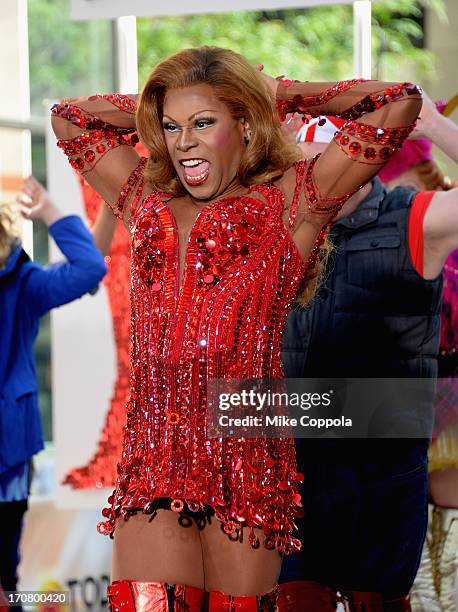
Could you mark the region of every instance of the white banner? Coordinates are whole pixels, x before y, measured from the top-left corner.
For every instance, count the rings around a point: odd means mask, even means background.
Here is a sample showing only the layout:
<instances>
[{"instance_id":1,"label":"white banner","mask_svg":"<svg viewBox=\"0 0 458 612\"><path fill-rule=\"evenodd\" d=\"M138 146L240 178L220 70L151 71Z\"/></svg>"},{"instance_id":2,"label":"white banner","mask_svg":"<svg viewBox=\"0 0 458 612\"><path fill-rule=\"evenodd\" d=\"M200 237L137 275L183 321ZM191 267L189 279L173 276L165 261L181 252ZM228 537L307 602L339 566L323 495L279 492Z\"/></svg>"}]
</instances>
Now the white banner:
<instances>
[{"instance_id":1,"label":"white banner","mask_svg":"<svg viewBox=\"0 0 458 612\"><path fill-rule=\"evenodd\" d=\"M32 497L29 504L29 510L26 514L21 545L21 560L18 571L19 575L18 589L25 591L69 591L72 605L45 608L62 612L70 612L90 610L98 612L106 606L106 590L110 579L112 542L109 537L101 536L96 530L96 525L100 518L99 512L86 510L58 510L52 500L36 500ZM44 604L39 610L45 610Z\"/></svg>"},{"instance_id":2,"label":"white banner","mask_svg":"<svg viewBox=\"0 0 458 612\"><path fill-rule=\"evenodd\" d=\"M166 16L205 13L216 13L249 10L274 10L292 8L303 8L322 5L345 4L351 3L352 0L225 0L214 0L210 2L206 0L195 0L191 2L187 0L174 0L173 2L163 3L153 0L71 0L71 17L75 20L112 19L127 15L138 16Z\"/></svg>"},{"instance_id":3,"label":"white banner","mask_svg":"<svg viewBox=\"0 0 458 612\"><path fill-rule=\"evenodd\" d=\"M86 464L94 453L109 405L115 379L115 350L111 313L105 288L101 283L96 296L87 295L61 308L53 310L51 316L52 352L53 439L55 444L56 482L56 503L59 508L89 508L101 510L109 494L109 490L75 490L59 484L71 468ZM47 166L49 191L64 214L76 214L85 219L86 215L77 179L64 154L56 145L56 140L49 123L47 133ZM51 255L52 261L60 260L64 257L53 244Z\"/></svg>"}]
</instances>

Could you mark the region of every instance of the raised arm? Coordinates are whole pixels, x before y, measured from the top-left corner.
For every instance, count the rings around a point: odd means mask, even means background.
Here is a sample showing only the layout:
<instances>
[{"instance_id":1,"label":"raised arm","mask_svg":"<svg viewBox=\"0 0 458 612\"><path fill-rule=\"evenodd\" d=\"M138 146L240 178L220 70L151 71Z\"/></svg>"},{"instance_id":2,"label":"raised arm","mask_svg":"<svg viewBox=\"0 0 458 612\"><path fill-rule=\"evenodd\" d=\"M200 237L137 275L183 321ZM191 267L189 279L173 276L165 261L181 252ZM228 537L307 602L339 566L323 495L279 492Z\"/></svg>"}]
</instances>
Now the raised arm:
<instances>
[{"instance_id":1,"label":"raised arm","mask_svg":"<svg viewBox=\"0 0 458 612\"><path fill-rule=\"evenodd\" d=\"M280 80L277 89L277 105L281 119L294 112L309 116L332 115L348 120L323 153L312 160L300 162L282 178L284 194L292 202L291 227L294 239L304 258L312 251L312 257L316 254L329 224L348 198L377 174L390 157L397 152L414 126L422 105L421 91L417 86L407 83L399 84L357 80L329 83L304 83Z\"/></svg>"},{"instance_id":2,"label":"raised arm","mask_svg":"<svg viewBox=\"0 0 458 612\"><path fill-rule=\"evenodd\" d=\"M92 185L112 209L115 215L127 224L131 208L142 195L144 188L142 172L146 160L136 153L135 146L138 142L135 123L136 95L109 94L92 96L86 99L65 100L52 107L52 126L58 139L58 145L68 157L71 165Z\"/></svg>"},{"instance_id":3,"label":"raised arm","mask_svg":"<svg viewBox=\"0 0 458 612\"><path fill-rule=\"evenodd\" d=\"M22 193L18 198L22 213L26 218L34 221L39 220L46 224L49 232L67 260L44 268L37 265L32 267L23 284L24 297L31 309L37 316L41 316L53 308L71 302L96 288L106 272L103 256L94 244L92 236L79 217L73 215L64 217L44 188L32 175L23 182Z\"/></svg>"},{"instance_id":4,"label":"raised arm","mask_svg":"<svg viewBox=\"0 0 458 612\"><path fill-rule=\"evenodd\" d=\"M410 138L412 139L421 138L427 138L435 145L441 149L454 163L458 164L458 125L448 117L443 115L438 109L439 102L437 106L423 91L423 104L417 125Z\"/></svg>"},{"instance_id":5,"label":"raised arm","mask_svg":"<svg viewBox=\"0 0 458 612\"><path fill-rule=\"evenodd\" d=\"M433 279L441 272L448 256L454 251L458 249L458 187L447 191L437 191L434 195L424 217L423 225L424 247L424 277L428 279Z\"/></svg>"}]
</instances>

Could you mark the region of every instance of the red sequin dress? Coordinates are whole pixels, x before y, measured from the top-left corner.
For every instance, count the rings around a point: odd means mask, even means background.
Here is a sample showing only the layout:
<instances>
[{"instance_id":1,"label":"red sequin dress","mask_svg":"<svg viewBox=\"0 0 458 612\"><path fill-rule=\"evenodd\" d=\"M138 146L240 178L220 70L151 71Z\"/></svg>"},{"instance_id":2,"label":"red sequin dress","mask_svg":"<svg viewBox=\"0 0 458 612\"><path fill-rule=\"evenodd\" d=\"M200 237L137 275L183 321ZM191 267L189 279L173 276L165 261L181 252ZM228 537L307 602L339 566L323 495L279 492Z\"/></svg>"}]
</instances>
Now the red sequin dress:
<instances>
[{"instance_id":1,"label":"red sequin dress","mask_svg":"<svg viewBox=\"0 0 458 612\"><path fill-rule=\"evenodd\" d=\"M273 186L258 186L244 197L224 199L203 210L195 221L189 237L181 286L178 279L179 259L178 234L173 215L160 194L149 194L131 217L133 255L132 260L133 345L132 352L132 396L128 411L126 435L118 482L107 522L101 525L102 531L112 530L117 515L126 516L131 508L146 510L153 497L171 497L173 509L181 510L185 502L192 509L205 505L211 506L230 534L241 524L264 526L265 535L291 532L295 505L300 499L297 493L294 448L292 440L236 440L206 439L206 388L210 378L281 378L281 338L287 312L302 280L303 262L282 220L283 194Z\"/></svg>"},{"instance_id":2,"label":"red sequin dress","mask_svg":"<svg viewBox=\"0 0 458 612\"><path fill-rule=\"evenodd\" d=\"M145 192L142 177L143 164L132 152L135 102L125 96L97 96L76 104L65 102L53 108L55 115L72 123L69 129L60 131L60 145L69 156L71 163L93 183L121 219L130 211L132 303L131 395L116 487L98 531L112 535L116 520L140 511L149 515L158 499L168 499L171 510L196 512L211 507L229 535L237 536L243 526L251 527L249 539L253 547L261 545L253 528L262 528L265 546L289 553L301 547L293 535L294 519L300 505L293 439L217 439L206 437L208 381L220 378L281 378L282 334L286 316L309 265L315 261L327 227L349 196L370 179L401 145L419 111L419 104L391 104L419 96L418 89L406 84L380 89L380 84L358 80L329 85L282 83L278 105L281 116L291 112L339 114L349 119L323 157L299 162L288 171L287 203L290 223L284 221L285 193L273 184L255 185L243 196L225 198L201 210L192 227L186 247L183 275L180 279L180 250L178 228L166 194ZM120 148L125 185L114 186L115 176L105 153ZM383 129L370 124L370 114L385 105ZM304 265L298 243L310 254ZM356 120L365 113L369 120L365 125ZM119 118L112 107L123 111Z\"/></svg>"}]
</instances>

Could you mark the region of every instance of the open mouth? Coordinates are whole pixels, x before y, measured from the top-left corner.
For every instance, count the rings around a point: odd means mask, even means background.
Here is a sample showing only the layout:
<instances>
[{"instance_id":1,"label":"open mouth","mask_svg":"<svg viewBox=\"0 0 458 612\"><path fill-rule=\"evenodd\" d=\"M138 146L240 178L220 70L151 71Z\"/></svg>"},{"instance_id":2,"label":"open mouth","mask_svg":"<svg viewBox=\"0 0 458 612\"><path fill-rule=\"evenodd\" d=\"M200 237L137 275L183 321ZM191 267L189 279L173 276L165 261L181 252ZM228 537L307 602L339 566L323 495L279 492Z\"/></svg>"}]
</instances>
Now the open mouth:
<instances>
[{"instance_id":1,"label":"open mouth","mask_svg":"<svg viewBox=\"0 0 458 612\"><path fill-rule=\"evenodd\" d=\"M180 160L180 164L183 169L183 177L186 183L193 186L201 185L206 182L210 172L210 162L204 159L198 158L191 159Z\"/></svg>"}]
</instances>

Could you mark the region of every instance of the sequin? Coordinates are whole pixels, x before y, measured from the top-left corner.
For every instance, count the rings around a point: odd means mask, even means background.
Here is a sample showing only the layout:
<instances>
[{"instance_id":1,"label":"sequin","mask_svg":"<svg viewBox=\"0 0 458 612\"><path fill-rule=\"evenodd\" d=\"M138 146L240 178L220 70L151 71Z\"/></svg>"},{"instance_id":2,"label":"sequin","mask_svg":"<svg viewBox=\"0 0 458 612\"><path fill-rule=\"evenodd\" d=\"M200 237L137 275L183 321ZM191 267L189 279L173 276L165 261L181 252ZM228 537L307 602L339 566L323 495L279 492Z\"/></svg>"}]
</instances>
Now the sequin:
<instances>
[{"instance_id":1,"label":"sequin","mask_svg":"<svg viewBox=\"0 0 458 612\"><path fill-rule=\"evenodd\" d=\"M252 532L249 535L249 542L252 547L252 548L256 549L259 548L260 544L260 541L258 537Z\"/></svg>"},{"instance_id":2,"label":"sequin","mask_svg":"<svg viewBox=\"0 0 458 612\"><path fill-rule=\"evenodd\" d=\"M350 143L349 148L350 152L355 155L359 154L361 151L361 146L359 142L354 141Z\"/></svg>"},{"instance_id":3,"label":"sequin","mask_svg":"<svg viewBox=\"0 0 458 612\"><path fill-rule=\"evenodd\" d=\"M184 507L184 503L182 500L178 499L174 499L171 503L171 508L173 511L178 513L182 511Z\"/></svg>"},{"instance_id":4,"label":"sequin","mask_svg":"<svg viewBox=\"0 0 458 612\"><path fill-rule=\"evenodd\" d=\"M172 412L168 414L167 419L168 423L172 425L174 425L178 424L180 420L180 416L179 414L175 412Z\"/></svg>"},{"instance_id":5,"label":"sequin","mask_svg":"<svg viewBox=\"0 0 458 612\"><path fill-rule=\"evenodd\" d=\"M100 526L101 533L112 533L117 519L123 517L125 508L145 507L137 500L164 497L212 507L230 538L237 537L241 525L258 526L270 534L291 546L297 505L292 498L297 494L294 445L292 439L226 440L206 438L206 387L208 379L230 377L281 377L281 334L289 307L302 280L304 265L282 219L283 195L275 186L261 185L252 188L250 195L218 201L200 214L189 235L182 286L178 284L177 275L179 252L175 221L161 194L152 194L144 198L131 220L132 240L132 307L133 311L132 398L128 408L124 446L109 517ZM292 483L285 492L278 489L278 482ZM246 343L246 334L255 334L256 342ZM161 291L154 291L154 283L161 283ZM263 464L270 457L269 469Z\"/></svg>"},{"instance_id":6,"label":"sequin","mask_svg":"<svg viewBox=\"0 0 458 612\"><path fill-rule=\"evenodd\" d=\"M223 529L226 534L231 534L235 533L237 529L237 525L234 523L229 521L225 524Z\"/></svg>"},{"instance_id":7,"label":"sequin","mask_svg":"<svg viewBox=\"0 0 458 612\"><path fill-rule=\"evenodd\" d=\"M374 160L376 156L376 152L374 148L370 147L368 147L364 152L364 157L369 160Z\"/></svg>"}]
</instances>

